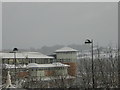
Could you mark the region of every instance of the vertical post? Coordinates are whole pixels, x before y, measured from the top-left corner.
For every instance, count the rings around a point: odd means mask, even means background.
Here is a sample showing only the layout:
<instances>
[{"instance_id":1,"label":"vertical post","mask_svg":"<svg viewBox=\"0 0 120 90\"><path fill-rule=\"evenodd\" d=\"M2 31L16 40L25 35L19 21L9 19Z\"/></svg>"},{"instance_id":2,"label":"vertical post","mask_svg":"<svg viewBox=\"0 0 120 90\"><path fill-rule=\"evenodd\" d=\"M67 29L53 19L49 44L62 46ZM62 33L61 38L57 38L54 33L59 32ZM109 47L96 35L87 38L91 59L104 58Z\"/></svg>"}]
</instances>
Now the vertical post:
<instances>
[{"instance_id":1,"label":"vertical post","mask_svg":"<svg viewBox=\"0 0 120 90\"><path fill-rule=\"evenodd\" d=\"M93 39L91 40L87 39L85 42L85 44L91 44L91 48L92 52L91 50L92 57L91 64L92 64L91 68L92 74L92 82L93 86L92 84L93 88L95 88L94 77L94 66L93 53Z\"/></svg>"},{"instance_id":2,"label":"vertical post","mask_svg":"<svg viewBox=\"0 0 120 90\"><path fill-rule=\"evenodd\" d=\"M15 65L15 82L16 80L16 52L14 52L14 59L15 63L14 61Z\"/></svg>"},{"instance_id":3,"label":"vertical post","mask_svg":"<svg viewBox=\"0 0 120 90\"><path fill-rule=\"evenodd\" d=\"M118 47L118 88L120 88L120 63L119 58L120 60L120 54L119 56L120 52L119 54L120 51Z\"/></svg>"},{"instance_id":4,"label":"vertical post","mask_svg":"<svg viewBox=\"0 0 120 90\"><path fill-rule=\"evenodd\" d=\"M118 88L120 88L120 54L119 56L120 52L120 24L119 26L120 22L120 0L118 3Z\"/></svg>"},{"instance_id":5,"label":"vertical post","mask_svg":"<svg viewBox=\"0 0 120 90\"><path fill-rule=\"evenodd\" d=\"M14 56L14 60L15 64L14 63L15 67L15 82L16 80L16 73L17 75L16 70L16 52L19 50L16 48L13 49Z\"/></svg>"},{"instance_id":6,"label":"vertical post","mask_svg":"<svg viewBox=\"0 0 120 90\"><path fill-rule=\"evenodd\" d=\"M93 40L91 40L91 44L92 52L92 76L93 88L95 88L94 83L94 67L93 54Z\"/></svg>"}]
</instances>

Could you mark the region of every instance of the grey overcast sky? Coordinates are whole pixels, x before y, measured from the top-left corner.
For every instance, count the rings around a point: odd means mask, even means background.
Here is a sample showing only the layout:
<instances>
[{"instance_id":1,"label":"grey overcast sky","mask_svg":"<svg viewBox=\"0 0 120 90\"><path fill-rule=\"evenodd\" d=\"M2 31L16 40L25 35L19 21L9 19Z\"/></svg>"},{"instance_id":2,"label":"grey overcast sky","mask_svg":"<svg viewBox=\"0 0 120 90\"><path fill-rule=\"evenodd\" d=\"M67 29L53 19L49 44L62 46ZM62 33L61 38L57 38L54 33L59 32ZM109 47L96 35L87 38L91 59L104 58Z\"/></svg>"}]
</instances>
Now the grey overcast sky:
<instances>
[{"instance_id":1,"label":"grey overcast sky","mask_svg":"<svg viewBox=\"0 0 120 90\"><path fill-rule=\"evenodd\" d=\"M111 43L113 45L117 45L118 39L118 9L117 2L108 3L102 2L94 2L89 3L77 2L66 2L68 3L63 2L59 3L60 2L54 3L56 2L45 2L47 3L42 2L22 3L23 2L17 3L10 3L6 2L8 3L3 3L2 10L2 45L3 49L12 49L13 47L22 48L28 48L32 47L36 48L40 48L45 45L50 46L58 44L62 45L77 44L83 44L85 40L85 39L89 38L90 39L94 39L95 44L98 44L97 43L101 46L106 46Z\"/></svg>"}]
</instances>

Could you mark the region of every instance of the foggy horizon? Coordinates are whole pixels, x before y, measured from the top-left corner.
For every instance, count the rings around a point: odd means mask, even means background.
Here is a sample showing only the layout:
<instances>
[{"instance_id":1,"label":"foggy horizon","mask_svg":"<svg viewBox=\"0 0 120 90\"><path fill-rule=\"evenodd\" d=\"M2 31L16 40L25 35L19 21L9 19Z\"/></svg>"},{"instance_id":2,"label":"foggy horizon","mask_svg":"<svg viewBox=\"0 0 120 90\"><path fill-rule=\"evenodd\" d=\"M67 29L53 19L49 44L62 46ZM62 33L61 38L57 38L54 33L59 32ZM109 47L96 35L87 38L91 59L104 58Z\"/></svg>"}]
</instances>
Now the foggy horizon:
<instances>
[{"instance_id":1,"label":"foggy horizon","mask_svg":"<svg viewBox=\"0 0 120 90\"><path fill-rule=\"evenodd\" d=\"M64 3L66 2L60 3L45 3L41 2L37 3L25 3L19 2L21 3L3 3L2 8L2 13L3 17L2 22L2 48L5 49L12 49L15 47L23 49L36 48L40 48L44 46L64 45L66 46L72 44L80 45L84 44L85 40L88 39L93 39L94 41L94 45L105 46L111 45L115 47L118 43L118 11L117 2L107 3L104 2L100 3L80 3L82 2L76 3L68 3L70 2Z\"/></svg>"}]
</instances>

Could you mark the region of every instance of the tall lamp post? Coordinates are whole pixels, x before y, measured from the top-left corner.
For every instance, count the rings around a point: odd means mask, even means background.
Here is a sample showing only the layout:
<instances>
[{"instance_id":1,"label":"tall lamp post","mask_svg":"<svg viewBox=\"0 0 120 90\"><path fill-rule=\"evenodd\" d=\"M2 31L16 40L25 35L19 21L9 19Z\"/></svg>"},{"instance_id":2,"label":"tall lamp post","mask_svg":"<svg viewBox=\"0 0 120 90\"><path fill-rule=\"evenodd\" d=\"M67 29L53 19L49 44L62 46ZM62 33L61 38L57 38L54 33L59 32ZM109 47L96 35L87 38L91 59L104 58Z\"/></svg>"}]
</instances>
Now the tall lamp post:
<instances>
[{"instance_id":1,"label":"tall lamp post","mask_svg":"<svg viewBox=\"0 0 120 90\"><path fill-rule=\"evenodd\" d=\"M13 50L14 55L14 59L15 67L15 82L16 80L16 53L18 50L19 49L15 48Z\"/></svg>"},{"instance_id":2,"label":"tall lamp post","mask_svg":"<svg viewBox=\"0 0 120 90\"><path fill-rule=\"evenodd\" d=\"M118 46L118 88L120 88L120 59L119 61L120 57L120 48Z\"/></svg>"},{"instance_id":3,"label":"tall lamp post","mask_svg":"<svg viewBox=\"0 0 120 90\"><path fill-rule=\"evenodd\" d=\"M87 39L85 42L85 44L91 44L92 56L92 82L93 86L92 84L93 88L95 88L94 79L94 68L93 55L93 40L91 40Z\"/></svg>"}]
</instances>

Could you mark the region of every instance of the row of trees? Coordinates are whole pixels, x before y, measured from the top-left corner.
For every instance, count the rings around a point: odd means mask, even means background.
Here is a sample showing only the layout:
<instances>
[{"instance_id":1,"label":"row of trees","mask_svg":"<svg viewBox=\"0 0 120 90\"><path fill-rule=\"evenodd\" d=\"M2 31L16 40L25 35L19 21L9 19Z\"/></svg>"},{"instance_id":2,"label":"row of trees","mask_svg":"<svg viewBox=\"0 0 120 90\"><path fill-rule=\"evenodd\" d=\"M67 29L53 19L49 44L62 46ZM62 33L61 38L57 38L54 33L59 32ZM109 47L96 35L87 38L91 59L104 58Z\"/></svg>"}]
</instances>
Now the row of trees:
<instances>
[{"instance_id":1,"label":"row of trees","mask_svg":"<svg viewBox=\"0 0 120 90\"><path fill-rule=\"evenodd\" d=\"M92 78L95 80L94 83L95 88L117 88L118 86L118 53L117 49L115 52L112 48L109 48L107 52L104 52L104 57L102 56L101 55L102 50L101 52L100 49L97 49L96 59L95 57L94 59L94 63L93 61L94 66L93 69L94 73L93 73L92 73L91 64L92 66L91 59L92 58L88 58L86 55L86 58L80 59L78 67L78 73L76 82L76 86L80 88L92 88L93 84L92 86ZM95 74L94 75L94 77L91 76L93 75L91 74Z\"/></svg>"}]
</instances>

